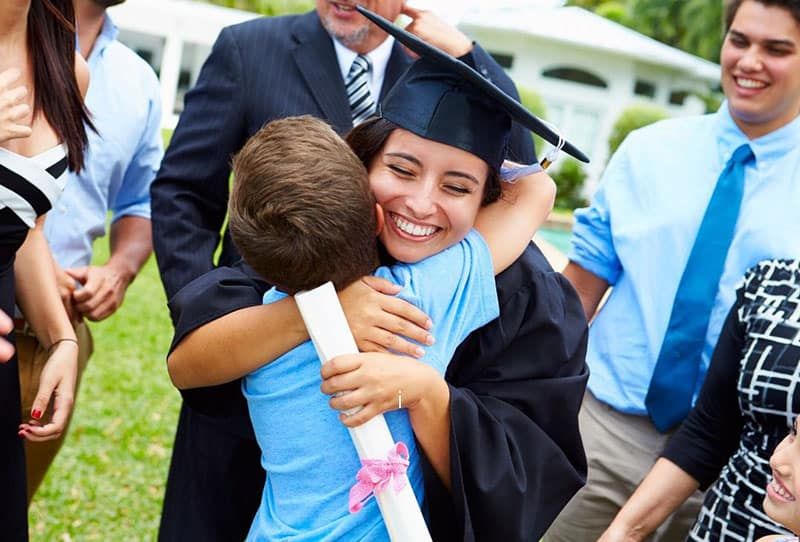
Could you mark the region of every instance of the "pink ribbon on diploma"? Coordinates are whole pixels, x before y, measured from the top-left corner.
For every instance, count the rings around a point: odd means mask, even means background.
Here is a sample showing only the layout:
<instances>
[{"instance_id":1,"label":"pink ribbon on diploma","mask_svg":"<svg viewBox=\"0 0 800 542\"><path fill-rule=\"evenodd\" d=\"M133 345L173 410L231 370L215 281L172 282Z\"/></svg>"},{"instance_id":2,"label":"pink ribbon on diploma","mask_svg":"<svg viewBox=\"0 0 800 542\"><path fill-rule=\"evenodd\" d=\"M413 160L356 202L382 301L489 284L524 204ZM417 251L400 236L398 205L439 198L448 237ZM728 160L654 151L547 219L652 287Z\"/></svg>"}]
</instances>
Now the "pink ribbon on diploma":
<instances>
[{"instance_id":1,"label":"pink ribbon on diploma","mask_svg":"<svg viewBox=\"0 0 800 542\"><path fill-rule=\"evenodd\" d=\"M358 513L369 499L380 493L391 483L395 493L399 493L406 485L406 474L409 463L409 452L407 446L402 442L397 442L393 450L390 450L385 460L367 459L361 459L362 466L356 475L357 481L351 488L349 495L349 513Z\"/></svg>"}]
</instances>

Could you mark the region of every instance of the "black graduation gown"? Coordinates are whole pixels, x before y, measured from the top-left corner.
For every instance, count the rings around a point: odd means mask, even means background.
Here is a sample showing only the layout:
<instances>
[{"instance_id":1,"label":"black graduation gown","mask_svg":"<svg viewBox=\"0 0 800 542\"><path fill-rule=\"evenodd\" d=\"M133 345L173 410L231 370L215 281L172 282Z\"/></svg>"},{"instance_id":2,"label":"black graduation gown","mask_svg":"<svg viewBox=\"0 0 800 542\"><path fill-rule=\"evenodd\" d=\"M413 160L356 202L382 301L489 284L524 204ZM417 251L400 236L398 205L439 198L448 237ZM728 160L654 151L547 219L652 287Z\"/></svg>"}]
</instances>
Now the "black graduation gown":
<instances>
[{"instance_id":1,"label":"black graduation gown","mask_svg":"<svg viewBox=\"0 0 800 542\"><path fill-rule=\"evenodd\" d=\"M565 278L552 270L535 244L530 246L521 258L497 278L500 317L472 333L457 350L445 374L451 393L451 462L452 490L447 492L429 465L425 464L426 503L429 526L435 540L539 540L564 505L585 482L586 463L578 430L578 415L588 376L585 360L587 327L578 297ZM259 304L267 286L244 264L216 269L186 286L169 303L176 332L173 346L196 327L236 309ZM185 403L202 414L225 417L227 426L241 434L251 431L238 381L224 386L183 391ZM261 469L257 463L241 467Z\"/></svg>"}]
</instances>

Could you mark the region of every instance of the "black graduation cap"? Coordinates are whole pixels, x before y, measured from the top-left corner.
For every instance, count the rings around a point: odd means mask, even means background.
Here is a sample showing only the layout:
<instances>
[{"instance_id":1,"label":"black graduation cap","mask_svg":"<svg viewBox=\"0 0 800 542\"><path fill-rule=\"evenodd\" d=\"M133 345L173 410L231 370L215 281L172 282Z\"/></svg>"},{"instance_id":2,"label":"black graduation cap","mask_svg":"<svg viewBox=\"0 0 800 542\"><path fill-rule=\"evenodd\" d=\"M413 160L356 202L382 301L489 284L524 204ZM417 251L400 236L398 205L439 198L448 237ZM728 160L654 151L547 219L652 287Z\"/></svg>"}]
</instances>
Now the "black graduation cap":
<instances>
[{"instance_id":1,"label":"black graduation cap","mask_svg":"<svg viewBox=\"0 0 800 542\"><path fill-rule=\"evenodd\" d=\"M420 57L395 84L379 106L378 114L397 125L422 137L457 147L476 155L498 170L504 159L513 119L555 146L559 145L560 137L527 109L464 62L427 43L360 5L356 5L357 10ZM568 142L562 141L564 151L583 162L590 162L585 154Z\"/></svg>"}]
</instances>

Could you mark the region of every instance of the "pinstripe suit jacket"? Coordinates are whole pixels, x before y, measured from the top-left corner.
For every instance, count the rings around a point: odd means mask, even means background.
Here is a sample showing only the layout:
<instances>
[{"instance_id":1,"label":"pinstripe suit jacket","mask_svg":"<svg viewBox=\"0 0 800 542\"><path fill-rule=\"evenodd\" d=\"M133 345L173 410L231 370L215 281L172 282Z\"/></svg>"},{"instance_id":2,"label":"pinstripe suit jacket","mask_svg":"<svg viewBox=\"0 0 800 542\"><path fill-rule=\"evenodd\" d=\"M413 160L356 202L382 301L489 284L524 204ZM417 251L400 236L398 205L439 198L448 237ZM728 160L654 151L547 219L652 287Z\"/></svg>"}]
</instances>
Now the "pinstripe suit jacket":
<instances>
[{"instance_id":1,"label":"pinstripe suit jacket","mask_svg":"<svg viewBox=\"0 0 800 542\"><path fill-rule=\"evenodd\" d=\"M229 188L230 160L248 138L270 120L294 115L311 114L327 121L342 135L352 127L349 107L332 40L323 27L316 11L300 15L257 19L223 29L202 69L196 85L186 96L185 107L156 179L151 187L154 248L167 294L170 298L184 285L213 268L213 260L225 219ZM502 88L516 95L513 83L485 51L476 45L472 54L477 68ZM381 99L412 61L399 45L395 44L386 69ZM516 125L512 140L513 156L531 162L535 158L530 137ZM238 256L226 230L218 263L226 266L236 261Z\"/></svg>"}]
</instances>

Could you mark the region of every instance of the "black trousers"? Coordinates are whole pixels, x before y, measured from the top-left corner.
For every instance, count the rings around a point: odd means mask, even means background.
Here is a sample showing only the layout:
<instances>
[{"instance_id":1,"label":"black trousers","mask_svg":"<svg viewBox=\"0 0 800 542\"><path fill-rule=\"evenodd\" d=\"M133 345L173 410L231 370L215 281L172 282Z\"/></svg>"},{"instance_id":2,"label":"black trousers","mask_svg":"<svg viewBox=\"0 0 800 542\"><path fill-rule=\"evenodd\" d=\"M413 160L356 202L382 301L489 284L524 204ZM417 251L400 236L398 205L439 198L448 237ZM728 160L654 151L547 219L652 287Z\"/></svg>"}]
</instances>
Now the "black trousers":
<instances>
[{"instance_id":1,"label":"black trousers","mask_svg":"<svg viewBox=\"0 0 800 542\"><path fill-rule=\"evenodd\" d=\"M181 408L167 483L158 538L159 542L179 542L183 541L202 542L241 541L245 539L260 501L266 475L260 465L260 451L254 438L232 428L225 418L210 417L193 410L184 403Z\"/></svg>"}]
</instances>

